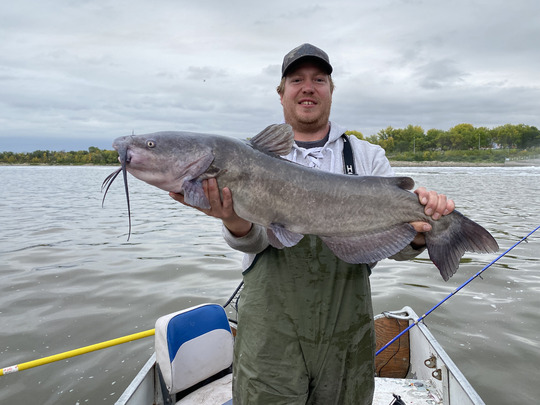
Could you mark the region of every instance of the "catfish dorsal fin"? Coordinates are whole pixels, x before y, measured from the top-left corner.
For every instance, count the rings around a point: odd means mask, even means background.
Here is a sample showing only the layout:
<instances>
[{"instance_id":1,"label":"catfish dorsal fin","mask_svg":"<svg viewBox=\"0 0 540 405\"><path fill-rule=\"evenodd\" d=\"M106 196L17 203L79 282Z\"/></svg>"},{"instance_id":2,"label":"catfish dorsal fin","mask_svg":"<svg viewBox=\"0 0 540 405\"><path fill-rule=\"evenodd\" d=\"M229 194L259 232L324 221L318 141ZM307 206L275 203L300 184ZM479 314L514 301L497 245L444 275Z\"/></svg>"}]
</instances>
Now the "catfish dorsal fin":
<instances>
[{"instance_id":1,"label":"catfish dorsal fin","mask_svg":"<svg viewBox=\"0 0 540 405\"><path fill-rule=\"evenodd\" d=\"M269 126L262 131L250 140L253 147L263 152L280 155L281 156L287 155L291 151L294 141L294 134L290 125L286 124L274 124Z\"/></svg>"}]
</instances>

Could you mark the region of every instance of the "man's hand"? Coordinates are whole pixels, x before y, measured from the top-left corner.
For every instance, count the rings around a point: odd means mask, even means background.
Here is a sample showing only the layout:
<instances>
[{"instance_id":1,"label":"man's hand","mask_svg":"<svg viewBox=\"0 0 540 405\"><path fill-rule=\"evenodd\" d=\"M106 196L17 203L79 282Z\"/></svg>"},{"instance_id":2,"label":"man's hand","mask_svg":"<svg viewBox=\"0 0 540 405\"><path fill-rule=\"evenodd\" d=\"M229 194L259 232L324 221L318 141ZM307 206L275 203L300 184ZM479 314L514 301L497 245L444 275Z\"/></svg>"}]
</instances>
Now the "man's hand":
<instances>
[{"instance_id":1,"label":"man's hand","mask_svg":"<svg viewBox=\"0 0 540 405\"><path fill-rule=\"evenodd\" d=\"M429 216L434 220L438 220L444 215L448 215L454 210L455 206L454 201L448 198L443 194L439 194L434 191L429 191L424 187L420 187L414 191L418 196L420 203L425 206L424 210L425 214ZM411 223L418 233L417 235L411 244L416 247L421 247L425 245L425 237L424 233L430 231L432 227L429 223L420 221Z\"/></svg>"},{"instance_id":2,"label":"man's hand","mask_svg":"<svg viewBox=\"0 0 540 405\"><path fill-rule=\"evenodd\" d=\"M219 188L216 179L213 178L203 181L203 189L207 198L210 203L210 209L202 209L197 207L193 207L210 216L221 219L223 223L232 234L237 237L245 236L251 229L252 223L241 218L234 211L231 191L226 187L222 189L222 193L223 199L221 198ZM171 198L187 206L191 206L184 201L184 196L178 193L170 192L169 194Z\"/></svg>"}]
</instances>

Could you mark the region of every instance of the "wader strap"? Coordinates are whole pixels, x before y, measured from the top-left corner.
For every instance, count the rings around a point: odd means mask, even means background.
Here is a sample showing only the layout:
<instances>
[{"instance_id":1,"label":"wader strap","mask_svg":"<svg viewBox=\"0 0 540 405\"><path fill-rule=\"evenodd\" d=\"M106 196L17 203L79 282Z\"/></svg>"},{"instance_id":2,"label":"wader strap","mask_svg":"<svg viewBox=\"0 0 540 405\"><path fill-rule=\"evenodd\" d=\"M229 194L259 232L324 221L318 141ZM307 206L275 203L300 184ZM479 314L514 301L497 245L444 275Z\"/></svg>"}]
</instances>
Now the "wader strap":
<instances>
[{"instance_id":1,"label":"wader strap","mask_svg":"<svg viewBox=\"0 0 540 405\"><path fill-rule=\"evenodd\" d=\"M348 175L356 175L356 172L354 163L354 159L351 144L350 146L350 141L347 135L343 134L342 137L344 143L343 146L344 173Z\"/></svg>"}]
</instances>

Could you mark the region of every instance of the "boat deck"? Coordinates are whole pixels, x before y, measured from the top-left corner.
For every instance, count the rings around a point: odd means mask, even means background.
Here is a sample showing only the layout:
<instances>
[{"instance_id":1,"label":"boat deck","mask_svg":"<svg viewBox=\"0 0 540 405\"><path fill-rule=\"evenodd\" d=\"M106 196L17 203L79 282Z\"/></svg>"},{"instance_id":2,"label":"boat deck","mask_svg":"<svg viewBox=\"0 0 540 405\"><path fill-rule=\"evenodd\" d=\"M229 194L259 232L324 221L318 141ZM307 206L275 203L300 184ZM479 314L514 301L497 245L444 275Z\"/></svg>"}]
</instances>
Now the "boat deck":
<instances>
[{"instance_id":1,"label":"boat deck","mask_svg":"<svg viewBox=\"0 0 540 405\"><path fill-rule=\"evenodd\" d=\"M428 381L409 379L383 378L375 378L375 391L373 405L390 405L395 399L394 394L398 396L408 405L434 405L443 404L442 398L437 396L435 387ZM189 405L214 404L219 405L230 404L230 399L232 394L231 379L231 374L183 398L176 405Z\"/></svg>"},{"instance_id":2,"label":"boat deck","mask_svg":"<svg viewBox=\"0 0 540 405\"><path fill-rule=\"evenodd\" d=\"M384 378L376 378L375 395L374 393L373 405L390 405L394 399L394 394L399 396L404 403L408 405L412 404L423 405L434 405L443 404L442 398L437 395L436 389L429 381L408 379Z\"/></svg>"}]
</instances>

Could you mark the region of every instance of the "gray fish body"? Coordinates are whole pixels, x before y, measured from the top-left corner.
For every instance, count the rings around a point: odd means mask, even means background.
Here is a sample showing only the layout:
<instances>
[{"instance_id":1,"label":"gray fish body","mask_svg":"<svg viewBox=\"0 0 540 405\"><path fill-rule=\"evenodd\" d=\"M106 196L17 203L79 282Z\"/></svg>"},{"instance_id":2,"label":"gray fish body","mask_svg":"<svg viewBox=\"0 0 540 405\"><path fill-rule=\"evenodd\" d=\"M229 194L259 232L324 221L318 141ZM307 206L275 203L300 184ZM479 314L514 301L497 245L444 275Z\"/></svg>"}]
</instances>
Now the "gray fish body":
<instances>
[{"instance_id":1,"label":"gray fish body","mask_svg":"<svg viewBox=\"0 0 540 405\"><path fill-rule=\"evenodd\" d=\"M272 229L270 243L277 247L294 245L304 234L318 235L339 258L351 263L372 263L393 255L409 244L416 234L409 222L418 221L429 222L433 228L425 237L430 257L446 281L458 269L460 259L465 251L492 252L498 249L497 243L486 230L456 211L436 221L425 215L416 195L408 191L414 184L412 179L405 177L350 176L314 170L280 158L277 154L286 155L293 143L292 131L287 125L270 126L249 143L226 137L179 132L167 132L118 138L113 145L119 152L121 162L132 175L161 189L182 193L188 204L208 209L209 204L202 189L202 180L216 177L221 188L228 187L232 192L235 212L242 218Z\"/></svg>"}]
</instances>

